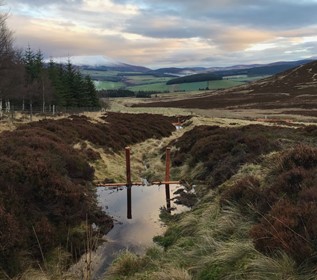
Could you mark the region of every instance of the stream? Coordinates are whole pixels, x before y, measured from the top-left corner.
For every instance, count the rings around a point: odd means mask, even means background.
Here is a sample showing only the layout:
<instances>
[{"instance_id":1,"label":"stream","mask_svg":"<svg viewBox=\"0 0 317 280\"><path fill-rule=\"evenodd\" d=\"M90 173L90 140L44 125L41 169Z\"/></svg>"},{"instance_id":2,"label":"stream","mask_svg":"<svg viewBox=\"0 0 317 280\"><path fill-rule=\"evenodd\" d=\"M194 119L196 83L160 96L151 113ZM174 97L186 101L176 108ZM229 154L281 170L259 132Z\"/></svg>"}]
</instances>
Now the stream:
<instances>
[{"instance_id":1,"label":"stream","mask_svg":"<svg viewBox=\"0 0 317 280\"><path fill-rule=\"evenodd\" d=\"M159 219L160 209L162 207L167 206L165 191L165 185L152 185L150 186L132 186L130 190L126 187L119 188L99 187L97 191L98 199L99 203L105 212L114 219L114 227L105 237L107 241L97 249L97 253L99 261L97 268L94 273L94 280L102 279L107 269L120 251L127 249L137 254L145 253L145 249L153 244L152 237L163 234L165 230L164 225ZM188 207L176 204L171 200L171 205L172 213L178 213L188 210ZM174 197L173 192L180 188L180 185L170 185L171 199ZM129 201L128 197L130 191L130 197L131 206L129 210L127 201Z\"/></svg>"}]
</instances>

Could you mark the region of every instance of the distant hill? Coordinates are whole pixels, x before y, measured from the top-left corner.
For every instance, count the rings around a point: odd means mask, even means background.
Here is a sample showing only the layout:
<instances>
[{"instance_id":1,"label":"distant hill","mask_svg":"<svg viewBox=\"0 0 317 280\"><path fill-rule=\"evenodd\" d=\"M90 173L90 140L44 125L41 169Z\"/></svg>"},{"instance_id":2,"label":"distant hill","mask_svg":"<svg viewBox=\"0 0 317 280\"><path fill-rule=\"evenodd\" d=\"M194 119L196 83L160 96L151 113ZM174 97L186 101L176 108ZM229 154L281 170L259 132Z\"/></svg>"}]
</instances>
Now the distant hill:
<instances>
[{"instance_id":1,"label":"distant hill","mask_svg":"<svg viewBox=\"0 0 317 280\"><path fill-rule=\"evenodd\" d=\"M117 63L119 64L105 65L94 65L96 66L90 65L81 65L80 67L84 70L107 71L111 71L128 72L133 72L146 73L150 71L150 69L142 66L139 66L122 63Z\"/></svg>"},{"instance_id":2,"label":"distant hill","mask_svg":"<svg viewBox=\"0 0 317 280\"><path fill-rule=\"evenodd\" d=\"M295 67L301 65L314 61L312 60L300 60L298 61L282 62L278 62L272 63L265 65L260 65L260 64L252 67L242 68L242 66L236 66L237 68L228 69L213 71L216 74L221 76L242 75L252 76L267 75L274 75Z\"/></svg>"},{"instance_id":3,"label":"distant hill","mask_svg":"<svg viewBox=\"0 0 317 280\"><path fill-rule=\"evenodd\" d=\"M120 62L113 59L109 57L101 55L94 55L90 56L79 56L63 57L59 57L52 59L58 63L65 64L70 60L72 64L77 66L81 69L85 70L106 71L132 72L137 72L144 73L150 71L151 69L142 66L132 65Z\"/></svg>"},{"instance_id":4,"label":"distant hill","mask_svg":"<svg viewBox=\"0 0 317 280\"><path fill-rule=\"evenodd\" d=\"M53 59L59 63L67 63L68 59L70 59L73 65L79 66L80 68L85 70L106 71L132 72L159 77L180 77L204 73L213 73L220 76L241 75L253 76L266 75L273 75L303 64L313 60L304 60L284 62L276 62L268 64L262 64L236 65L224 67L213 67L215 66L207 67L169 67L156 69L154 70L144 66L127 64L102 55L97 55L95 56L83 56L63 57L55 58Z\"/></svg>"},{"instance_id":5,"label":"distant hill","mask_svg":"<svg viewBox=\"0 0 317 280\"><path fill-rule=\"evenodd\" d=\"M308 63L313 61L311 58L306 60L290 61L287 62L283 61L266 64L237 65L225 67L212 67L208 68L200 67L191 67L181 68L173 67L167 68L163 68L152 70L146 73L156 76L181 77L194 75L199 74L212 73L218 76L228 76L245 75L249 77L258 76L268 76L274 75L303 64ZM206 79L199 81L209 81L208 76L205 76Z\"/></svg>"},{"instance_id":6,"label":"distant hill","mask_svg":"<svg viewBox=\"0 0 317 280\"><path fill-rule=\"evenodd\" d=\"M179 77L196 74L199 73L204 72L208 69L207 68L201 67L190 67L180 68L174 67L170 67L168 68L161 68L154 70L149 71L149 74L151 74L155 76L157 75L164 76Z\"/></svg>"},{"instance_id":7,"label":"distant hill","mask_svg":"<svg viewBox=\"0 0 317 280\"><path fill-rule=\"evenodd\" d=\"M227 108L245 108L270 109L291 108L317 109L317 60L312 62L305 64L267 78L245 85L220 91L212 92L208 95L197 98L189 98L180 100L165 102L164 101L139 105L137 106L156 107L196 108L202 109Z\"/></svg>"}]
</instances>

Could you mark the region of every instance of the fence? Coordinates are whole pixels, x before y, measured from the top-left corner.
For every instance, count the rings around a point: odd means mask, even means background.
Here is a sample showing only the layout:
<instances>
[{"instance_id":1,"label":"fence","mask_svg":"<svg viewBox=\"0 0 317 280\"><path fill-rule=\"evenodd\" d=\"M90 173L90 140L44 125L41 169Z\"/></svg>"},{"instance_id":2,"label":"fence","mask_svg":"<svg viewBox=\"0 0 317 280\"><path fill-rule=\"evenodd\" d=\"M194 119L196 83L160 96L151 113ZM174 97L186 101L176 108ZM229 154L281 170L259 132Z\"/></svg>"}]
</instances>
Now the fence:
<instances>
[{"instance_id":1,"label":"fence","mask_svg":"<svg viewBox=\"0 0 317 280\"><path fill-rule=\"evenodd\" d=\"M22 115L29 116L31 120L33 115L48 116L54 116L64 114L78 114L84 112L98 112L102 110L102 108L100 107L67 107L51 105L44 106L22 106L10 105L6 104L4 107L0 105L0 117L2 118L6 118L15 119L17 113L24 114Z\"/></svg>"}]
</instances>

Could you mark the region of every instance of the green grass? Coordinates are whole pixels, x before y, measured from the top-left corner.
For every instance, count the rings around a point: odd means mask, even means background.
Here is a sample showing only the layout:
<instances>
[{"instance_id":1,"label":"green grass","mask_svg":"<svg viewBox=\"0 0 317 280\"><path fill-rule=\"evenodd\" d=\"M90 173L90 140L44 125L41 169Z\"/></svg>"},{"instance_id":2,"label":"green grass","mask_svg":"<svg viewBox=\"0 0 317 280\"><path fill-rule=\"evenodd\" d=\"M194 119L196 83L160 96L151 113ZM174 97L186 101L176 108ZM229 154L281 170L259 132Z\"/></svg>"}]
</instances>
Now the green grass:
<instances>
[{"instance_id":1,"label":"green grass","mask_svg":"<svg viewBox=\"0 0 317 280\"><path fill-rule=\"evenodd\" d=\"M152 91L160 93L161 92L197 91L197 90L201 89L205 90L207 87L211 90L224 89L244 84L264 77L263 76L227 79L207 82L201 82L187 83L171 85L166 85L166 82L170 80L170 77L156 77L152 75L142 75L142 73L136 72L103 71L87 70L82 70L82 75L89 75L95 80L100 80L95 82L97 90L102 90L123 88L131 90L136 92L139 91ZM108 79L110 80L119 78L123 80L119 82L107 81L103 81Z\"/></svg>"},{"instance_id":2,"label":"green grass","mask_svg":"<svg viewBox=\"0 0 317 280\"><path fill-rule=\"evenodd\" d=\"M166 83L171 78L163 77L157 77L149 75L138 75L134 76L128 76L126 77L129 83L138 84L144 84L161 83Z\"/></svg>"},{"instance_id":3,"label":"green grass","mask_svg":"<svg viewBox=\"0 0 317 280\"><path fill-rule=\"evenodd\" d=\"M105 71L89 70L81 70L81 72L83 75L87 75L103 77L111 77L116 76L121 72L117 71Z\"/></svg>"},{"instance_id":4,"label":"green grass","mask_svg":"<svg viewBox=\"0 0 317 280\"><path fill-rule=\"evenodd\" d=\"M129 86L127 89L137 92L138 91L149 91L162 92L169 91L169 86L168 86L164 83L153 83L151 84L139 85L133 86Z\"/></svg>"},{"instance_id":5,"label":"green grass","mask_svg":"<svg viewBox=\"0 0 317 280\"><path fill-rule=\"evenodd\" d=\"M125 84L121 82L117 82L103 81L95 81L95 85L97 90L102 90L115 89L124 88L125 86Z\"/></svg>"}]
</instances>

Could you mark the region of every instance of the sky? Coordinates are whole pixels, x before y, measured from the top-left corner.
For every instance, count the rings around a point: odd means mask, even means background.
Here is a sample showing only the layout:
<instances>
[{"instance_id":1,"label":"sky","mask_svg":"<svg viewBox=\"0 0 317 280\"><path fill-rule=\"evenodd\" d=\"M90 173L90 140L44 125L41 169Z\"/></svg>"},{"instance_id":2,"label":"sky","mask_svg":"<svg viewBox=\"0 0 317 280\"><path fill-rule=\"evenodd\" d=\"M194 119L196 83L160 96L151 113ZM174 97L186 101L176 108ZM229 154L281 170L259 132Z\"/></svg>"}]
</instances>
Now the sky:
<instances>
[{"instance_id":1,"label":"sky","mask_svg":"<svg viewBox=\"0 0 317 280\"><path fill-rule=\"evenodd\" d=\"M289 61L317 57L317 0L115 0L5 0L5 5L0 8L2 12L9 12L7 24L14 33L16 48L26 48L29 44L33 50L41 49L47 58L86 56L86 60L96 63L106 60L144 66L152 68L167 67L185 67L192 66L213 67L243 64L266 63L277 61Z\"/></svg>"}]
</instances>

